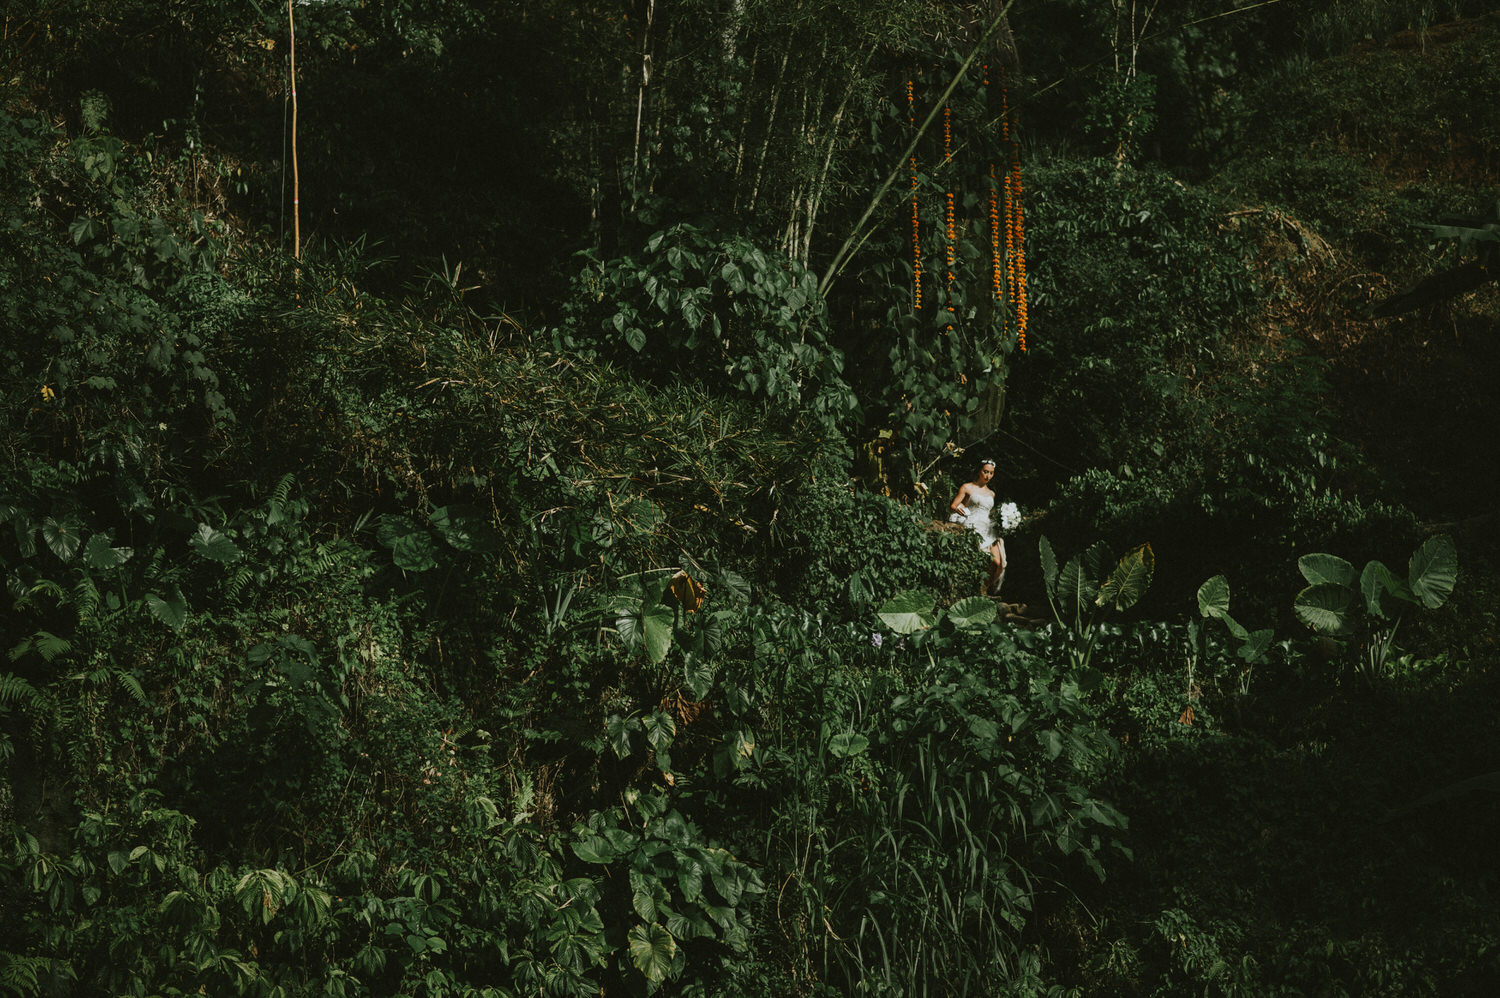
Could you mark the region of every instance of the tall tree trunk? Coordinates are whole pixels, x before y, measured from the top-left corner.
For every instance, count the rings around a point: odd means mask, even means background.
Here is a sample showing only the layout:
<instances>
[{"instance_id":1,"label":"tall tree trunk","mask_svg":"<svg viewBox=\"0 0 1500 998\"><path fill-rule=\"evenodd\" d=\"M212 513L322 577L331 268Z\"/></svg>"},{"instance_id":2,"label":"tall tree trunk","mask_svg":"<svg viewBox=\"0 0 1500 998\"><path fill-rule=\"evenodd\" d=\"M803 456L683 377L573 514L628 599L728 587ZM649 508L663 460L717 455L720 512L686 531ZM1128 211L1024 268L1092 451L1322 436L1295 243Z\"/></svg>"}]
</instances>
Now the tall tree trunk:
<instances>
[{"instance_id":1,"label":"tall tree trunk","mask_svg":"<svg viewBox=\"0 0 1500 998\"><path fill-rule=\"evenodd\" d=\"M300 180L297 149L298 106L297 99L295 53L295 36L293 0L288 0L289 56L289 86L291 102L291 131L290 135L293 184L293 211L294 259L300 261Z\"/></svg>"},{"instance_id":2,"label":"tall tree trunk","mask_svg":"<svg viewBox=\"0 0 1500 998\"><path fill-rule=\"evenodd\" d=\"M791 48L790 43L783 50L783 55L776 79L772 87L770 105L766 124L764 137L758 157L754 179L747 208L747 213L753 213L758 198L766 160L774 132L774 127L788 60Z\"/></svg>"},{"instance_id":3,"label":"tall tree trunk","mask_svg":"<svg viewBox=\"0 0 1500 998\"><path fill-rule=\"evenodd\" d=\"M647 0L646 26L642 36L640 76L637 91L637 102L630 187L632 198L632 212L639 195L638 185L641 154L642 127L647 88L650 84L652 73L651 33L654 20L655 0Z\"/></svg>"}]
</instances>

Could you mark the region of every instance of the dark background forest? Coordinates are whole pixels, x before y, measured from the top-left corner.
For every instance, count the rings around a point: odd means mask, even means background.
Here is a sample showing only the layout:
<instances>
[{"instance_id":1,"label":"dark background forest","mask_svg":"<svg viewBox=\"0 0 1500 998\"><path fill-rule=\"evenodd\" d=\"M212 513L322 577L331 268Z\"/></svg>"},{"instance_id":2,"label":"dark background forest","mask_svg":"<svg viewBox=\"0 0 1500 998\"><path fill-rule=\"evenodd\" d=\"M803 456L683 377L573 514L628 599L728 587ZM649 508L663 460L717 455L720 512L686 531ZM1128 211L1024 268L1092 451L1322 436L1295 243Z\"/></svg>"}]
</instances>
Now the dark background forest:
<instances>
[{"instance_id":1,"label":"dark background forest","mask_svg":"<svg viewBox=\"0 0 1500 998\"><path fill-rule=\"evenodd\" d=\"M0 44L0 996L1045 995L1493 995L1500 986L1500 619L1500 381L1500 14L1480 0L637 0L625 4L453 0L8 0ZM1000 600L982 593L989 558L946 515L981 458L996 461L995 494L1018 507Z\"/></svg>"}]
</instances>

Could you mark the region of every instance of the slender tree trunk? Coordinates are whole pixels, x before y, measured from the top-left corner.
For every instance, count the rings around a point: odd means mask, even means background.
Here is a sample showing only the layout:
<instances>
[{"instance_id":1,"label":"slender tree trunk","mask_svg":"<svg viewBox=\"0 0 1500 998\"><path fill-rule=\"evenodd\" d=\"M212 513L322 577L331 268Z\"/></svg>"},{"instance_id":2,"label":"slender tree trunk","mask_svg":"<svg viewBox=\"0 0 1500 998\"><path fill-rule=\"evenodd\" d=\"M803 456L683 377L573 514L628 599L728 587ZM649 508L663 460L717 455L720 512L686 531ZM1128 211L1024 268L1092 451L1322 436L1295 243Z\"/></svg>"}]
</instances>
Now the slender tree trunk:
<instances>
[{"instance_id":1,"label":"slender tree trunk","mask_svg":"<svg viewBox=\"0 0 1500 998\"><path fill-rule=\"evenodd\" d=\"M639 195L638 185L640 164L643 115L646 93L652 74L652 57L650 45L652 27L654 20L655 0L647 0L646 25L642 37L640 78L637 93L637 103L631 179L632 204Z\"/></svg>"},{"instance_id":2,"label":"slender tree trunk","mask_svg":"<svg viewBox=\"0 0 1500 998\"><path fill-rule=\"evenodd\" d=\"M291 101L291 128L290 141L293 182L293 201L294 259L300 261L300 182L297 149L298 104L297 99L295 55L295 36L293 0L288 0L289 54L289 85Z\"/></svg>"},{"instance_id":3,"label":"slender tree trunk","mask_svg":"<svg viewBox=\"0 0 1500 998\"><path fill-rule=\"evenodd\" d=\"M725 53L725 60L727 64L732 64L737 54L739 32L745 16L747 0L732 0L731 8L721 35L721 40Z\"/></svg>"},{"instance_id":4,"label":"slender tree trunk","mask_svg":"<svg viewBox=\"0 0 1500 998\"><path fill-rule=\"evenodd\" d=\"M783 56L772 91L764 137L758 157L755 175L747 208L747 213L753 213L758 198L766 160L773 134L781 91L791 47L790 40L783 52Z\"/></svg>"},{"instance_id":5,"label":"slender tree trunk","mask_svg":"<svg viewBox=\"0 0 1500 998\"><path fill-rule=\"evenodd\" d=\"M804 233L799 260L804 266L809 265L811 258L811 243L816 218L823 196L827 191L828 178L835 149L841 133L842 121L854 88L852 84L846 90L843 98L833 118L821 167L808 204Z\"/></svg>"},{"instance_id":6,"label":"slender tree trunk","mask_svg":"<svg viewBox=\"0 0 1500 998\"><path fill-rule=\"evenodd\" d=\"M752 103L742 95L741 105L742 111L740 135L737 147L735 167L731 186L734 192L733 205L737 210L741 194L741 182L745 158L745 153L752 113ZM756 46L752 51L745 83L746 93L754 84L756 67L758 62L759 46Z\"/></svg>"}]
</instances>

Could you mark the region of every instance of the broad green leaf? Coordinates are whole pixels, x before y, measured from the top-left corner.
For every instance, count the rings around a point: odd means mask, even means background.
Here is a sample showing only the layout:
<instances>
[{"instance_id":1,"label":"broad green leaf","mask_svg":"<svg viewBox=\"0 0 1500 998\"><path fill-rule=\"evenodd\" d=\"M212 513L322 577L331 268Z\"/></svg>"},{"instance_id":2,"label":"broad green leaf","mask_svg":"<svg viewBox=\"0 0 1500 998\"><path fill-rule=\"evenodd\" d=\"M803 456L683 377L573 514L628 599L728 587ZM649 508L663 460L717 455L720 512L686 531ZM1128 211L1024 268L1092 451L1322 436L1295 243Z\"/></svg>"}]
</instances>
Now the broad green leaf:
<instances>
[{"instance_id":1,"label":"broad green leaf","mask_svg":"<svg viewBox=\"0 0 1500 998\"><path fill-rule=\"evenodd\" d=\"M674 937L684 939L710 937L714 934L711 924L705 919L676 912L668 912L666 921L668 930Z\"/></svg>"},{"instance_id":2,"label":"broad green leaf","mask_svg":"<svg viewBox=\"0 0 1500 998\"><path fill-rule=\"evenodd\" d=\"M187 614L187 606L185 600L179 591L174 588L169 590L166 598L155 594L147 594L145 599L149 612L157 619L175 630L181 629L185 623Z\"/></svg>"},{"instance_id":3,"label":"broad green leaf","mask_svg":"<svg viewBox=\"0 0 1500 998\"><path fill-rule=\"evenodd\" d=\"M466 504L451 504L434 510L430 518L431 525L446 542L457 550L482 553L493 551L498 547L498 537L489 519L478 507Z\"/></svg>"},{"instance_id":4,"label":"broad green leaf","mask_svg":"<svg viewBox=\"0 0 1500 998\"><path fill-rule=\"evenodd\" d=\"M1455 587L1458 570L1457 552L1453 542L1447 535L1437 535L1424 542L1412 556L1409 562L1408 583L1413 593L1427 609L1436 609L1444 604Z\"/></svg>"},{"instance_id":5,"label":"broad green leaf","mask_svg":"<svg viewBox=\"0 0 1500 998\"><path fill-rule=\"evenodd\" d=\"M896 594L886 601L877 612L877 616L897 634L909 634L932 627L936 619L934 611L935 601L929 593L919 590L908 590Z\"/></svg>"},{"instance_id":6,"label":"broad green leaf","mask_svg":"<svg viewBox=\"0 0 1500 998\"><path fill-rule=\"evenodd\" d=\"M618 714L613 714L606 721L606 736L612 749L617 757L623 759L629 756L632 751L630 732L639 727L640 721L634 718L628 718Z\"/></svg>"},{"instance_id":7,"label":"broad green leaf","mask_svg":"<svg viewBox=\"0 0 1500 998\"><path fill-rule=\"evenodd\" d=\"M1365 567L1361 575L1360 588L1367 612L1376 617L1385 618L1386 612L1383 603L1384 597L1388 595L1412 602L1416 601L1410 590L1401 580L1397 579L1383 563L1372 559Z\"/></svg>"},{"instance_id":8,"label":"broad green leaf","mask_svg":"<svg viewBox=\"0 0 1500 998\"><path fill-rule=\"evenodd\" d=\"M1067 562L1058 575L1057 588L1057 601L1064 617L1071 620L1077 617L1081 608L1093 600L1097 592L1094 582L1087 577L1081 557L1076 556Z\"/></svg>"},{"instance_id":9,"label":"broad green leaf","mask_svg":"<svg viewBox=\"0 0 1500 998\"><path fill-rule=\"evenodd\" d=\"M654 600L648 600L641 608L641 630L647 655L652 663L660 663L666 656L671 644L673 635L674 612L671 607L661 603L659 596Z\"/></svg>"},{"instance_id":10,"label":"broad green leaf","mask_svg":"<svg viewBox=\"0 0 1500 998\"><path fill-rule=\"evenodd\" d=\"M1197 598L1200 615L1205 618L1220 617L1227 614L1230 601L1230 587L1226 576L1221 574L1206 581L1199 588Z\"/></svg>"},{"instance_id":11,"label":"broad green leaf","mask_svg":"<svg viewBox=\"0 0 1500 998\"><path fill-rule=\"evenodd\" d=\"M1353 589L1334 583L1325 582L1312 585L1300 591L1294 602L1294 611L1299 620L1320 633L1333 635L1345 633L1349 627L1350 610L1354 595Z\"/></svg>"},{"instance_id":12,"label":"broad green leaf","mask_svg":"<svg viewBox=\"0 0 1500 998\"><path fill-rule=\"evenodd\" d=\"M1115 610L1122 611L1128 609L1137 602L1149 587L1154 573L1154 553L1149 543L1138 546L1121 558L1101 589L1095 603L1100 607L1113 603Z\"/></svg>"},{"instance_id":13,"label":"broad green leaf","mask_svg":"<svg viewBox=\"0 0 1500 998\"><path fill-rule=\"evenodd\" d=\"M845 732L833 736L829 741L829 751L835 758L848 758L858 755L866 750L869 744L869 739L864 735L852 732Z\"/></svg>"},{"instance_id":14,"label":"broad green leaf","mask_svg":"<svg viewBox=\"0 0 1500 998\"><path fill-rule=\"evenodd\" d=\"M665 887L651 874L632 866L627 873L631 888L633 906L638 915L647 922L654 922L658 915L658 908L667 901L667 893Z\"/></svg>"},{"instance_id":15,"label":"broad green leaf","mask_svg":"<svg viewBox=\"0 0 1500 998\"><path fill-rule=\"evenodd\" d=\"M70 520L61 522L50 516L43 520L41 530L45 542L51 551L62 561L69 562L78 552L83 543L80 527Z\"/></svg>"},{"instance_id":16,"label":"broad green leaf","mask_svg":"<svg viewBox=\"0 0 1500 998\"><path fill-rule=\"evenodd\" d=\"M102 533L94 533L83 547L82 561L86 567L97 570L108 570L124 564L134 554L130 547L111 547L109 535Z\"/></svg>"},{"instance_id":17,"label":"broad green leaf","mask_svg":"<svg viewBox=\"0 0 1500 998\"><path fill-rule=\"evenodd\" d=\"M1220 616L1219 618L1233 637L1239 640L1244 641L1248 640L1250 635L1246 628L1226 613Z\"/></svg>"},{"instance_id":18,"label":"broad green leaf","mask_svg":"<svg viewBox=\"0 0 1500 998\"><path fill-rule=\"evenodd\" d=\"M985 626L997 617L997 607L994 601L982 596L971 596L954 603L947 612L947 618L960 628Z\"/></svg>"},{"instance_id":19,"label":"broad green leaf","mask_svg":"<svg viewBox=\"0 0 1500 998\"><path fill-rule=\"evenodd\" d=\"M1356 571L1349 562L1335 555L1323 553L1310 553L1299 558L1298 565L1300 571L1310 585L1332 584L1351 589L1356 585Z\"/></svg>"},{"instance_id":20,"label":"broad green leaf","mask_svg":"<svg viewBox=\"0 0 1500 998\"><path fill-rule=\"evenodd\" d=\"M1042 534L1038 541L1038 549L1043 572L1046 590L1056 596L1058 569L1055 553L1046 537Z\"/></svg>"},{"instance_id":21,"label":"broad green leaf","mask_svg":"<svg viewBox=\"0 0 1500 998\"><path fill-rule=\"evenodd\" d=\"M1260 659L1269 650L1273 636L1273 629L1263 629L1244 635L1245 640L1243 645L1235 653L1249 665Z\"/></svg>"},{"instance_id":22,"label":"broad green leaf","mask_svg":"<svg viewBox=\"0 0 1500 998\"><path fill-rule=\"evenodd\" d=\"M637 848L641 840L641 835L629 829L610 826L606 826L602 831L603 836L616 853L622 854L632 851Z\"/></svg>"},{"instance_id":23,"label":"broad green leaf","mask_svg":"<svg viewBox=\"0 0 1500 998\"><path fill-rule=\"evenodd\" d=\"M716 666L711 662L693 656L688 658L684 665L684 686L694 699L701 701L712 688L717 670ZM710 642L710 651L717 651L712 642ZM711 626L718 622L711 620L705 623Z\"/></svg>"},{"instance_id":24,"label":"broad green leaf","mask_svg":"<svg viewBox=\"0 0 1500 998\"><path fill-rule=\"evenodd\" d=\"M1098 587L1105 578L1106 569L1113 560L1113 555L1108 545L1101 541L1090 546L1081 556L1081 566L1084 579L1088 585L1087 596L1082 602L1092 601L1097 594Z\"/></svg>"},{"instance_id":25,"label":"broad green leaf","mask_svg":"<svg viewBox=\"0 0 1500 998\"><path fill-rule=\"evenodd\" d=\"M437 566L437 550L436 543L430 535L424 532L418 533L414 532L398 538L392 548L392 557L395 564L403 570L417 572L429 570Z\"/></svg>"},{"instance_id":26,"label":"broad green leaf","mask_svg":"<svg viewBox=\"0 0 1500 998\"><path fill-rule=\"evenodd\" d=\"M685 903L696 903L702 896L704 873L703 863L694 860L686 860L679 863L677 882L682 899Z\"/></svg>"},{"instance_id":27,"label":"broad green leaf","mask_svg":"<svg viewBox=\"0 0 1500 998\"><path fill-rule=\"evenodd\" d=\"M654 924L639 924L631 928L628 934L628 945L632 960L637 969L651 982L660 983L666 979L677 951L676 940L663 927Z\"/></svg>"},{"instance_id":28,"label":"broad green leaf","mask_svg":"<svg viewBox=\"0 0 1500 998\"><path fill-rule=\"evenodd\" d=\"M189 547L199 556L211 561L227 564L239 560L243 555L231 539L224 533L206 524L199 524L197 531L189 540Z\"/></svg>"},{"instance_id":29,"label":"broad green leaf","mask_svg":"<svg viewBox=\"0 0 1500 998\"><path fill-rule=\"evenodd\" d=\"M388 514L381 516L376 535L381 544L391 549L394 563L405 571L424 571L437 566L436 543L427 529L404 516Z\"/></svg>"},{"instance_id":30,"label":"broad green leaf","mask_svg":"<svg viewBox=\"0 0 1500 998\"><path fill-rule=\"evenodd\" d=\"M671 715L661 710L657 710L643 718L643 724L648 742L654 749L661 751L669 748L676 733L676 724Z\"/></svg>"},{"instance_id":31,"label":"broad green leaf","mask_svg":"<svg viewBox=\"0 0 1500 998\"><path fill-rule=\"evenodd\" d=\"M605 839L598 836L590 835L585 838L571 843L571 849L578 858L586 863L606 865L614 861L616 854Z\"/></svg>"}]
</instances>

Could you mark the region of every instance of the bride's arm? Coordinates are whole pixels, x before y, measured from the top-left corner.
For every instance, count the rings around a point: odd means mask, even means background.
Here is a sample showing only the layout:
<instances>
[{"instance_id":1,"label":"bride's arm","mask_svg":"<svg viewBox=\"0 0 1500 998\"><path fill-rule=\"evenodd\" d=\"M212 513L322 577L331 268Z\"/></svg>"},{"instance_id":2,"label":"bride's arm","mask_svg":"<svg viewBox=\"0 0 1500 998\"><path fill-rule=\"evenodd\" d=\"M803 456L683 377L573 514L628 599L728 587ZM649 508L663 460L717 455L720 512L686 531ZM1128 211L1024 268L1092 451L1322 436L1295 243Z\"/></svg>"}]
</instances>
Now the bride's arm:
<instances>
[{"instance_id":1,"label":"bride's arm","mask_svg":"<svg viewBox=\"0 0 1500 998\"><path fill-rule=\"evenodd\" d=\"M950 511L955 512L959 512L964 511L964 504L972 488L972 483L965 483L960 489L956 497L950 504Z\"/></svg>"}]
</instances>

